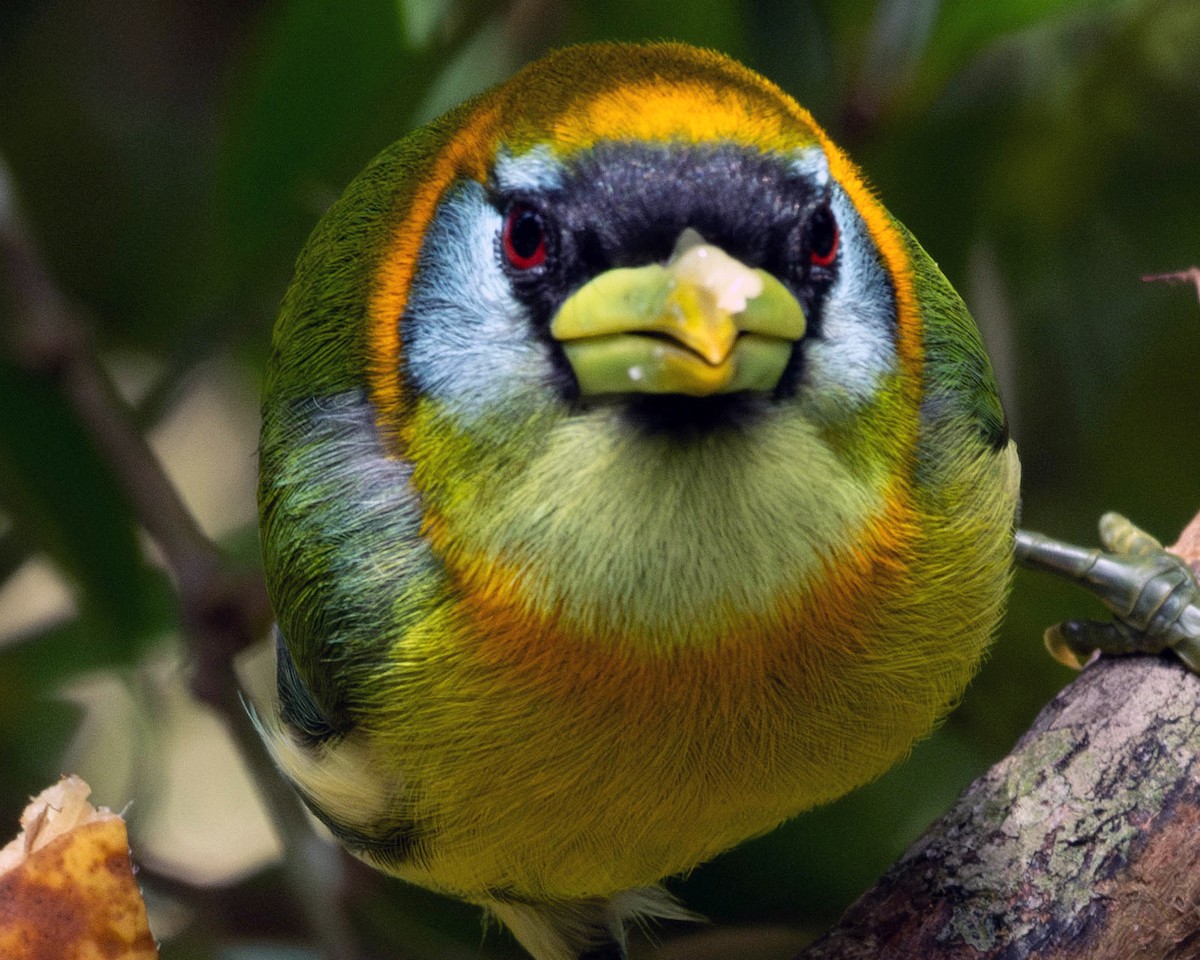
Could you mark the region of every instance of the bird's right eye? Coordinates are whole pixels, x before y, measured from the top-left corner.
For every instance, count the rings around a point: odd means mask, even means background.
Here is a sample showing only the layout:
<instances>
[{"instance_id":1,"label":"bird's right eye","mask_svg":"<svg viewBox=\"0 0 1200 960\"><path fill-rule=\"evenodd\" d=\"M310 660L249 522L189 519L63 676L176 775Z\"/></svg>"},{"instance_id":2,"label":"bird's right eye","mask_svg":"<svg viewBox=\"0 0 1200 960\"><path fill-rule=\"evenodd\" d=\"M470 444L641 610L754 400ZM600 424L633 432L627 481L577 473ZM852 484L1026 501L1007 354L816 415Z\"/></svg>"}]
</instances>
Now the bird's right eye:
<instances>
[{"instance_id":1,"label":"bird's right eye","mask_svg":"<svg viewBox=\"0 0 1200 960\"><path fill-rule=\"evenodd\" d=\"M836 258L840 235L836 221L828 204L818 208L811 216L807 230L807 241L809 249L809 258L812 265L823 268L830 267Z\"/></svg>"},{"instance_id":2,"label":"bird's right eye","mask_svg":"<svg viewBox=\"0 0 1200 960\"><path fill-rule=\"evenodd\" d=\"M547 233L545 221L541 213L532 207L522 204L514 204L506 213L502 233L502 251L509 264L519 271L529 270L544 264L547 254Z\"/></svg>"}]
</instances>

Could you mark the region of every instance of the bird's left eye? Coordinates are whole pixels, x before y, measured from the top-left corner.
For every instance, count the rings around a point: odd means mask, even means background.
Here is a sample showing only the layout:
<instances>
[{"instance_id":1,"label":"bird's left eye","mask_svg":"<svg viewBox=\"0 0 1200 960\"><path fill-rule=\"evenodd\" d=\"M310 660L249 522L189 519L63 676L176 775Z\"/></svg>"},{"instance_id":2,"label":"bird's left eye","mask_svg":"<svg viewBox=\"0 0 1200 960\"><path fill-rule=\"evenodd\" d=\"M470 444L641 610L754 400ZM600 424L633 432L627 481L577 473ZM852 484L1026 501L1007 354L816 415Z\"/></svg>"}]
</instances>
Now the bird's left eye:
<instances>
[{"instance_id":1,"label":"bird's left eye","mask_svg":"<svg viewBox=\"0 0 1200 960\"><path fill-rule=\"evenodd\" d=\"M810 261L814 266L829 267L835 261L840 237L837 223L829 206L821 206L811 215L807 230L807 240Z\"/></svg>"},{"instance_id":2,"label":"bird's left eye","mask_svg":"<svg viewBox=\"0 0 1200 960\"><path fill-rule=\"evenodd\" d=\"M530 270L544 263L547 255L547 234L545 221L541 213L531 207L516 203L506 213L502 235L502 247L505 258L517 270Z\"/></svg>"}]
</instances>

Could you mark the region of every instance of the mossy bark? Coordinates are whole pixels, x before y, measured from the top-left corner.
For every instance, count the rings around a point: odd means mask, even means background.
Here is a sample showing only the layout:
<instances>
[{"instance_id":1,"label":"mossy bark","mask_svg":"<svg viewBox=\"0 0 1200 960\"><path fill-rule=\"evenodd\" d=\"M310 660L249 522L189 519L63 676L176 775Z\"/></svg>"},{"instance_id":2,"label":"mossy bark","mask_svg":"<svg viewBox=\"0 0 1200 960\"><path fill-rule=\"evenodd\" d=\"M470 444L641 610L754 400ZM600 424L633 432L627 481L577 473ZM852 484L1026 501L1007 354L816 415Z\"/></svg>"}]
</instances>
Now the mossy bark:
<instances>
[{"instance_id":1,"label":"mossy bark","mask_svg":"<svg viewBox=\"0 0 1200 960\"><path fill-rule=\"evenodd\" d=\"M1103 658L1090 666L1046 707L1010 754L966 790L956 803L877 884L852 905L836 928L800 953L796 960L1077 960L1181 960L1200 957L1200 678L1170 657ZM1200 524L1194 523L1173 549L1198 567Z\"/></svg>"}]
</instances>

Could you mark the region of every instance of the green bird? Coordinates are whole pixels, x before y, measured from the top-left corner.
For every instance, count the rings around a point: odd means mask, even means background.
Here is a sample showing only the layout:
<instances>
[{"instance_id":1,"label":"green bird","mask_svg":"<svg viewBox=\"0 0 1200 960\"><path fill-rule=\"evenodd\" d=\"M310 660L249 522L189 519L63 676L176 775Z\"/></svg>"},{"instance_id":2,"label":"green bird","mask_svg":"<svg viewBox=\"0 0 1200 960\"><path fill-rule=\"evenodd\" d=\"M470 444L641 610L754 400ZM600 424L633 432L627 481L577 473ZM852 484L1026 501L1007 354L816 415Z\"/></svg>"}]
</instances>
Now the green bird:
<instances>
[{"instance_id":1,"label":"green bird","mask_svg":"<svg viewBox=\"0 0 1200 960\"><path fill-rule=\"evenodd\" d=\"M278 320L263 410L260 498L264 562L278 621L278 698L260 720L276 762L314 813L354 855L394 876L486 907L539 960L622 957L630 920L685 914L658 883L878 776L906 754L963 693L999 620L1011 575L1019 470L990 365L968 311L939 269L807 112L771 83L719 54L675 44L579 46L554 53L384 150L329 210L304 250Z\"/></svg>"}]
</instances>

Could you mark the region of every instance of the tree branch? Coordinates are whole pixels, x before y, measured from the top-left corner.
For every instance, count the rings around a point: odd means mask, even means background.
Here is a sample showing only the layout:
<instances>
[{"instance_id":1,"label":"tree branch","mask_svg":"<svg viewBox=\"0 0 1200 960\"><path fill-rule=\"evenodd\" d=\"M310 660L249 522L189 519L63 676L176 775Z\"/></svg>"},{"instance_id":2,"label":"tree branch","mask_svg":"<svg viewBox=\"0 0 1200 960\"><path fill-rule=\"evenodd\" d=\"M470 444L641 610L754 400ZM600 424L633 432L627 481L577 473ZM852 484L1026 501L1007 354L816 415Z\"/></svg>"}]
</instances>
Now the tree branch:
<instances>
[{"instance_id":1,"label":"tree branch","mask_svg":"<svg viewBox=\"0 0 1200 960\"><path fill-rule=\"evenodd\" d=\"M1200 679L1171 657L1130 657L1098 659L1048 705L1009 755L969 787L954 805L873 888L852 905L836 928L800 953L796 960L994 960L1036 957L1040 960L1183 960L1200 956L1200 684ZM1200 571L1200 513L1171 549Z\"/></svg>"},{"instance_id":2,"label":"tree branch","mask_svg":"<svg viewBox=\"0 0 1200 960\"><path fill-rule=\"evenodd\" d=\"M203 534L135 425L134 416L99 363L90 324L58 289L24 224L8 187L0 184L0 272L10 292L14 308L10 336L14 359L24 370L53 380L118 480L139 521L161 549L176 579L185 631L196 666L193 684L198 696L215 707L220 707L221 687L232 681L231 657L267 634L272 617L261 575L229 569L217 547Z\"/></svg>"},{"instance_id":3,"label":"tree branch","mask_svg":"<svg viewBox=\"0 0 1200 960\"><path fill-rule=\"evenodd\" d=\"M1200 301L1200 267L1192 267L1185 270L1174 272L1141 276L1142 282L1164 282L1170 284L1191 284L1195 289L1198 301Z\"/></svg>"}]
</instances>

